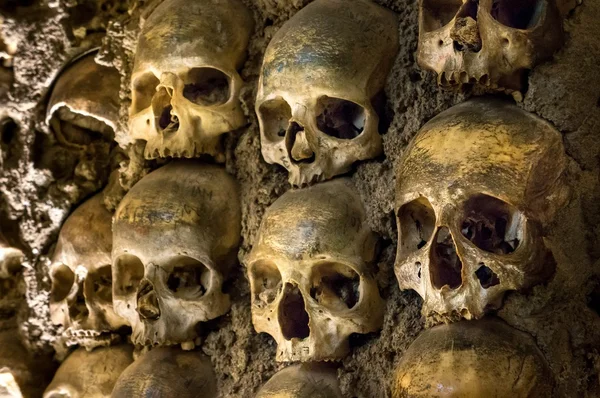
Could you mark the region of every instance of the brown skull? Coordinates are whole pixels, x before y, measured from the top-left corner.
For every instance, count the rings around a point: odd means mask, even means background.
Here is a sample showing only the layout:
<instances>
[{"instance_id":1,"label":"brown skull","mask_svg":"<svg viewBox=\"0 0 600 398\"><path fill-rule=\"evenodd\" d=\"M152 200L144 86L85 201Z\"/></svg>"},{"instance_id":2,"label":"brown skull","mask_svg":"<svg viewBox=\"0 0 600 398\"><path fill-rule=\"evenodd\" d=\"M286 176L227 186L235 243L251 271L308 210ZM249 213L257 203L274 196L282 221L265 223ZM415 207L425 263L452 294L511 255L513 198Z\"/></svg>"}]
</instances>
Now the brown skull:
<instances>
[{"instance_id":1,"label":"brown skull","mask_svg":"<svg viewBox=\"0 0 600 398\"><path fill-rule=\"evenodd\" d=\"M537 64L550 58L563 42L562 20L554 0L419 0L419 41L416 59L421 67L434 71L438 74L438 85L456 87L465 84L472 84L510 91L521 89L524 72L533 68Z\"/></svg>"},{"instance_id":2,"label":"brown skull","mask_svg":"<svg viewBox=\"0 0 600 398\"><path fill-rule=\"evenodd\" d=\"M367 223L362 201L347 179L337 179L304 189L288 191L269 207L262 221L257 241L246 261L251 288L253 325L257 331L269 333L278 343L277 361L303 361L340 359L349 352L348 336L353 333L367 333L376 331L382 326L384 306L369 266L375 260L376 238Z\"/></svg>"},{"instance_id":3,"label":"brown skull","mask_svg":"<svg viewBox=\"0 0 600 398\"><path fill-rule=\"evenodd\" d=\"M260 390L255 398L342 398L342 394L340 390L335 368L325 364L310 363L312 364L302 364L290 366L276 373Z\"/></svg>"},{"instance_id":4,"label":"brown skull","mask_svg":"<svg viewBox=\"0 0 600 398\"><path fill-rule=\"evenodd\" d=\"M221 141L222 134L242 127L246 121L238 96L243 83L238 71L244 63L248 43L253 27L253 18L240 0L207 0L199 1L177 0L166 0L155 9L145 23L138 42L132 79L132 101L129 130L131 139L146 141L145 158L168 157L193 157L208 154L223 160Z\"/></svg>"},{"instance_id":5,"label":"brown skull","mask_svg":"<svg viewBox=\"0 0 600 398\"><path fill-rule=\"evenodd\" d=\"M45 150L40 161L42 166L52 171L56 179L75 177L87 190L83 193L97 191L108 179L110 168L110 154L114 146L115 129L118 122L120 77L116 69L97 64L94 59L96 52L82 56L70 64L58 77L54 85L47 108L46 119L58 144L52 146ZM72 195L73 188L68 187L63 189ZM76 194L74 199L79 199Z\"/></svg>"},{"instance_id":6,"label":"brown skull","mask_svg":"<svg viewBox=\"0 0 600 398\"><path fill-rule=\"evenodd\" d=\"M132 347L125 345L110 347L102 347L90 352L82 348L76 350L68 356L66 360L62 363L44 394L43 398L110 398L114 386L119 376L133 361Z\"/></svg>"},{"instance_id":7,"label":"brown skull","mask_svg":"<svg viewBox=\"0 0 600 398\"><path fill-rule=\"evenodd\" d=\"M401 362L396 369L392 389L392 398L412 397L417 398L442 397L517 397L544 398L553 396L553 377L546 361L531 337L510 327L498 320L482 320L478 321L465 321L449 325L439 326L425 331L417 338L403 355Z\"/></svg>"},{"instance_id":8,"label":"brown skull","mask_svg":"<svg viewBox=\"0 0 600 398\"><path fill-rule=\"evenodd\" d=\"M158 347L144 354L139 358L121 374L113 390L112 398L148 397L207 398L218 398L216 383L216 377L209 358L199 352L193 351L183 351L177 347Z\"/></svg>"},{"instance_id":9,"label":"brown skull","mask_svg":"<svg viewBox=\"0 0 600 398\"><path fill-rule=\"evenodd\" d=\"M219 167L188 161L175 161L147 175L130 190L117 208L113 225L113 291L115 311L126 319L133 329L132 342L144 346L184 344L186 348L193 347L198 335L197 325L227 313L230 307L229 296L223 293L222 286L231 266L235 264L240 236L241 220L237 185L234 179Z\"/></svg>"},{"instance_id":10,"label":"brown skull","mask_svg":"<svg viewBox=\"0 0 600 398\"><path fill-rule=\"evenodd\" d=\"M393 13L367 0L346 1L342 0L316 0L300 11L277 31L265 52L256 101L256 111L260 123L262 155L267 162L280 164L288 170L290 184L301 185L330 178L348 171L355 161L373 158L381 153L382 145L379 133L379 116L375 109L398 48L397 22Z\"/></svg>"},{"instance_id":11,"label":"brown skull","mask_svg":"<svg viewBox=\"0 0 600 398\"><path fill-rule=\"evenodd\" d=\"M89 349L102 345L108 345L116 339L112 332L125 325L126 321L113 311L112 292L111 252L112 248L112 233L111 229L112 215L104 206L103 194L99 193L79 206L68 218L61 229L56 247L54 251L50 273L52 284L50 299L50 312L53 323L63 326L67 345L79 344Z\"/></svg>"},{"instance_id":12,"label":"brown skull","mask_svg":"<svg viewBox=\"0 0 600 398\"><path fill-rule=\"evenodd\" d=\"M408 148L397 169L396 209L399 240L395 270L401 288L416 290L424 300L423 314L427 316L456 316L480 318L488 309L498 308L506 291L526 288L545 280L554 273L554 262L543 241L543 229L565 202L569 191L563 178L567 161L560 133L548 123L511 104L496 100L479 100L463 103L442 113L423 126Z\"/></svg>"}]
</instances>

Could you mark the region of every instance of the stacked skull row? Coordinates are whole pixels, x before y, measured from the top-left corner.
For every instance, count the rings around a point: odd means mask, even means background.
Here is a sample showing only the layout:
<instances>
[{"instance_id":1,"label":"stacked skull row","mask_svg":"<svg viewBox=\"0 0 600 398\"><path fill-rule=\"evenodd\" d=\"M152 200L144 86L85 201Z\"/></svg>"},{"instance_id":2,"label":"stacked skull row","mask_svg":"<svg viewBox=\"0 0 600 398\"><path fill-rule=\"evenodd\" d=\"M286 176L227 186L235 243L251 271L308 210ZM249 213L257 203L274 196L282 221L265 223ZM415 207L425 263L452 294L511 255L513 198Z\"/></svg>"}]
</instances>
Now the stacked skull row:
<instances>
[{"instance_id":1,"label":"stacked skull row","mask_svg":"<svg viewBox=\"0 0 600 398\"><path fill-rule=\"evenodd\" d=\"M380 121L383 87L397 51L398 25L394 14L366 0L318 0L305 7L279 29L266 49L255 102L264 160L284 166L294 187L268 207L250 253L244 259L251 290L252 321L257 332L269 333L277 342L277 361L319 361L343 358L348 352L350 334L376 332L383 326L384 306L374 276L378 238L368 225L364 205L350 179L341 177L357 161L373 158L381 153ZM396 165L396 206L398 245L395 270L401 289L414 289L423 299L423 315L439 319L478 318L501 306L504 292L528 288L553 276L553 255L544 244L544 228L568 198L564 175L567 161L559 132L543 120L499 99L475 99L451 108L424 125ZM188 350L199 344L199 326L228 312L231 304L222 287L236 263L241 231L241 214L237 182L221 167L188 159L176 159L147 175L128 192L113 215L106 209L101 192L78 207L63 225L52 257L51 319L64 328L65 342L90 349L115 343L120 327L131 326L133 344L150 347L179 345ZM192 158L210 154L217 163L225 160L221 136L247 124L239 95L244 83L239 73L254 24L250 12L237 0L200 1L164 0L144 23L135 55L128 143L145 142L145 158ZM541 0L535 10L498 1L441 2L421 0L418 63L439 73L440 85L476 84L509 92L518 90L522 72L552 54L561 31L554 2ZM118 75L87 56L74 63L57 81L47 115L54 133L67 145L96 145L84 135L92 131L110 143L117 121ZM285 378L302 380L317 372L325 384L331 381L326 370L300 367L287 369ZM398 388L408 389L416 371L407 379L398 374ZM153 361L162 361L164 356L186 354L155 350ZM93 88L98 73L106 74L104 89ZM122 381L123 397L134 380ZM143 362L135 372L145 372ZM341 396L333 386L331 396Z\"/></svg>"}]
</instances>

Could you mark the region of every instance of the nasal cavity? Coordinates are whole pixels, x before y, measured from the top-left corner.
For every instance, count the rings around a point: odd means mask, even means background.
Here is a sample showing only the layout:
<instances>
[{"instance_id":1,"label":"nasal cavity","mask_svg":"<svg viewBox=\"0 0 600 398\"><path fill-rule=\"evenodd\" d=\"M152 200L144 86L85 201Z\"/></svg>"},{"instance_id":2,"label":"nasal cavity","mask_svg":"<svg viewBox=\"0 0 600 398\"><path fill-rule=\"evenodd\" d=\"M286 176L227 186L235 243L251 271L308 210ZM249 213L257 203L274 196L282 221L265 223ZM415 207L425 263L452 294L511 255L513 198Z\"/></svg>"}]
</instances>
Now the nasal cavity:
<instances>
[{"instance_id":1,"label":"nasal cavity","mask_svg":"<svg viewBox=\"0 0 600 398\"><path fill-rule=\"evenodd\" d=\"M148 280L144 279L141 283L138 291L137 298L137 311L141 319L153 321L159 319L161 314L157 296L153 286Z\"/></svg>"},{"instance_id":2,"label":"nasal cavity","mask_svg":"<svg viewBox=\"0 0 600 398\"><path fill-rule=\"evenodd\" d=\"M309 324L309 317L306 311L303 297L297 286L286 282L283 298L279 305L278 314L279 323L284 337L287 341L293 338L304 339L308 337L310 333Z\"/></svg>"},{"instance_id":3,"label":"nasal cavity","mask_svg":"<svg viewBox=\"0 0 600 398\"><path fill-rule=\"evenodd\" d=\"M315 159L315 155L308 142L304 128L295 122L291 122L286 135L286 146L293 162L300 163L312 163Z\"/></svg>"},{"instance_id":4,"label":"nasal cavity","mask_svg":"<svg viewBox=\"0 0 600 398\"><path fill-rule=\"evenodd\" d=\"M453 40L455 51L464 51L479 52L482 47L482 42L477 22L478 4L478 0L470 0L463 4L456 17L455 23L451 30L450 35Z\"/></svg>"},{"instance_id":5,"label":"nasal cavity","mask_svg":"<svg viewBox=\"0 0 600 398\"><path fill-rule=\"evenodd\" d=\"M69 307L69 315L72 321L82 321L89 316L89 311L86 305L85 298L83 292L83 286L84 285L80 284L74 301Z\"/></svg>"},{"instance_id":6,"label":"nasal cavity","mask_svg":"<svg viewBox=\"0 0 600 398\"><path fill-rule=\"evenodd\" d=\"M158 124L161 130L168 131L174 131L178 130L179 126L179 120L177 116L172 113L172 108L171 104L163 109L159 118L159 122Z\"/></svg>"},{"instance_id":7,"label":"nasal cavity","mask_svg":"<svg viewBox=\"0 0 600 398\"><path fill-rule=\"evenodd\" d=\"M447 227L440 227L437 232L434 242L432 246L430 255L431 261L430 268L430 272L432 283L435 288L440 289L444 286L449 286L452 290L460 287L462 283L462 263L457 253L455 243L451 233Z\"/></svg>"},{"instance_id":8,"label":"nasal cavity","mask_svg":"<svg viewBox=\"0 0 600 398\"><path fill-rule=\"evenodd\" d=\"M152 99L152 107L155 119L155 125L160 132L174 132L178 130L180 122L177 116L173 112L173 108L171 104L172 98L171 91L164 87L161 87Z\"/></svg>"}]
</instances>

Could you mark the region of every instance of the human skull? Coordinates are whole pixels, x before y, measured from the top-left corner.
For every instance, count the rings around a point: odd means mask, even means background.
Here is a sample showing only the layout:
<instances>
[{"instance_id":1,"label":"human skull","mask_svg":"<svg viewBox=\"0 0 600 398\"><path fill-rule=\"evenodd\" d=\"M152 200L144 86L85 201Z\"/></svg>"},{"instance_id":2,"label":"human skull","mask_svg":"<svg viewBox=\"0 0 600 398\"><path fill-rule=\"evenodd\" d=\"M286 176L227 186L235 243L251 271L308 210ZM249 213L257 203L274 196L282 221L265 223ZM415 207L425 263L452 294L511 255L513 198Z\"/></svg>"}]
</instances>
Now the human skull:
<instances>
[{"instance_id":1,"label":"human skull","mask_svg":"<svg viewBox=\"0 0 600 398\"><path fill-rule=\"evenodd\" d=\"M392 386L392 398L411 397L519 397L542 398L553 396L553 377L545 359L531 337L522 332L516 330L498 320L480 320L478 321L465 321L447 325L442 325L422 332L403 355L400 363L396 369Z\"/></svg>"},{"instance_id":2,"label":"human skull","mask_svg":"<svg viewBox=\"0 0 600 398\"><path fill-rule=\"evenodd\" d=\"M472 84L510 91L521 90L525 72L537 64L550 58L563 42L562 20L554 0L419 0L419 37L417 55L417 61L422 68L434 71L438 74L438 85L456 87L465 84Z\"/></svg>"},{"instance_id":3,"label":"human skull","mask_svg":"<svg viewBox=\"0 0 600 398\"><path fill-rule=\"evenodd\" d=\"M119 99L120 75L116 69L97 64L94 59L97 52L92 52L81 57L68 66L58 78L53 89L47 108L46 119L47 123L54 127L57 134L62 134L63 140L72 145L82 144L90 139L77 137L77 135L86 135L78 131L73 131L74 128L86 129L102 135L108 139L114 138L114 133L119 117ZM53 118L57 118L56 123Z\"/></svg>"},{"instance_id":4,"label":"human skull","mask_svg":"<svg viewBox=\"0 0 600 398\"><path fill-rule=\"evenodd\" d=\"M14 81L13 60L15 54L17 50L17 44L15 40L5 37L4 28L4 16L0 14L0 98L4 97L11 87Z\"/></svg>"},{"instance_id":5,"label":"human skull","mask_svg":"<svg viewBox=\"0 0 600 398\"><path fill-rule=\"evenodd\" d=\"M89 349L99 346L108 345L116 340L115 331L126 324L125 320L114 312L112 298L112 280L111 263L112 233L111 229L112 215L104 206L103 194L99 193L79 206L68 218L61 229L56 247L53 254L50 275L52 282L50 301L50 310L52 322L57 325L62 325L64 329L63 335L67 345L81 345Z\"/></svg>"},{"instance_id":6,"label":"human skull","mask_svg":"<svg viewBox=\"0 0 600 398\"><path fill-rule=\"evenodd\" d=\"M114 145L115 129L119 119L119 101L120 75L116 69L97 64L94 59L96 53L89 53L71 63L58 77L54 85L47 108L46 121L54 135L58 144L50 148L42 155L41 164L52 171L57 179L73 175L92 184L90 191L95 191L101 187L97 185L108 180L110 153Z\"/></svg>"},{"instance_id":7,"label":"human skull","mask_svg":"<svg viewBox=\"0 0 600 398\"><path fill-rule=\"evenodd\" d=\"M151 350L140 357L121 374L114 388L112 398L144 397L213 398L217 397L216 377L209 358L197 351L183 351L176 347L159 347Z\"/></svg>"},{"instance_id":8,"label":"human skull","mask_svg":"<svg viewBox=\"0 0 600 398\"><path fill-rule=\"evenodd\" d=\"M300 11L279 29L266 49L260 77L256 102L256 111L260 125L262 153L266 162L280 164L288 170L290 184L301 185L330 178L348 171L354 162L375 157L381 153L382 147L377 110L384 84L398 49L397 22L393 13L367 0L346 1L342 0L316 0Z\"/></svg>"},{"instance_id":9,"label":"human skull","mask_svg":"<svg viewBox=\"0 0 600 398\"><path fill-rule=\"evenodd\" d=\"M234 179L219 167L187 161L176 161L168 164L146 176L128 192L117 209L113 224L113 292L115 311L129 322L133 329L132 340L135 344L148 346L182 344L188 349L194 346L199 324L225 314L230 308L229 296L222 292L222 284L230 268L236 261L238 244L240 239L241 219L237 185Z\"/></svg>"},{"instance_id":10,"label":"human skull","mask_svg":"<svg viewBox=\"0 0 600 398\"><path fill-rule=\"evenodd\" d=\"M68 356L66 360L62 363L44 394L43 398L110 398L114 386L119 376L133 361L132 347L127 345L104 347L89 352L82 348L76 350Z\"/></svg>"},{"instance_id":11,"label":"human skull","mask_svg":"<svg viewBox=\"0 0 600 398\"><path fill-rule=\"evenodd\" d=\"M384 306L369 266L375 260L377 239L366 223L362 201L347 179L338 179L304 189L288 191L267 209L261 224L257 241L246 260L252 295L252 319L256 331L269 333L278 343L277 361L311 361L339 359L349 352L348 336L353 333L367 333L376 331L382 326Z\"/></svg>"},{"instance_id":12,"label":"human skull","mask_svg":"<svg viewBox=\"0 0 600 398\"><path fill-rule=\"evenodd\" d=\"M0 279L4 279L13 277L21 269L24 256L21 250L10 246L5 237L3 235L1 230L0 233Z\"/></svg>"},{"instance_id":13,"label":"human skull","mask_svg":"<svg viewBox=\"0 0 600 398\"><path fill-rule=\"evenodd\" d=\"M555 266L552 255L543 243L543 229L568 198L569 191L564 176L567 160L560 133L545 121L511 104L499 100L482 99L468 101L442 113L423 126L408 148L396 172L396 209L399 237L395 272L401 288L416 290L424 300L423 315L428 316L479 318L489 309L498 308L506 291L524 289L541 282L553 275Z\"/></svg>"},{"instance_id":14,"label":"human skull","mask_svg":"<svg viewBox=\"0 0 600 398\"><path fill-rule=\"evenodd\" d=\"M139 38L132 77L132 100L129 131L131 139L146 141L145 158L168 157L195 157L206 153L223 161L221 140L222 134L242 127L246 121L239 99L239 95L243 82L238 72L245 60L246 50L253 27L253 18L240 0L210 0L204 1L166 0L155 9L145 23Z\"/></svg>"},{"instance_id":15,"label":"human skull","mask_svg":"<svg viewBox=\"0 0 600 398\"><path fill-rule=\"evenodd\" d=\"M311 363L313 364L302 364L290 366L276 373L259 391L255 398L342 398L342 393L340 391L335 369L325 364Z\"/></svg>"},{"instance_id":16,"label":"human skull","mask_svg":"<svg viewBox=\"0 0 600 398\"><path fill-rule=\"evenodd\" d=\"M7 398L37 397L41 395L45 386L49 383L50 378L47 376L52 374L53 369L50 358L35 358L29 354L21 342L16 328L0 332L0 397Z\"/></svg>"},{"instance_id":17,"label":"human skull","mask_svg":"<svg viewBox=\"0 0 600 398\"><path fill-rule=\"evenodd\" d=\"M11 242L0 232L0 315L0 329L2 329L3 323L17 313L24 300L25 287L21 272L23 262L25 258L23 252L17 248L11 246Z\"/></svg>"}]
</instances>

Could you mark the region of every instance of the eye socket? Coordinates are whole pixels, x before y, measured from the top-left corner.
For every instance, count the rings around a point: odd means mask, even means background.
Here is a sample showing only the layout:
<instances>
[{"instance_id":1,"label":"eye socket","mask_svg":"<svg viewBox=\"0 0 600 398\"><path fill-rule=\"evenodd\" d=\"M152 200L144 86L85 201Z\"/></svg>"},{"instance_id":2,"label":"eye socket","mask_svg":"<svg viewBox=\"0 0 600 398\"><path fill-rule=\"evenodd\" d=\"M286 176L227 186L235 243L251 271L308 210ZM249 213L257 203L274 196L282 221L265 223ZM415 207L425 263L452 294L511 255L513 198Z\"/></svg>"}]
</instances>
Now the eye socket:
<instances>
[{"instance_id":1,"label":"eye socket","mask_svg":"<svg viewBox=\"0 0 600 398\"><path fill-rule=\"evenodd\" d=\"M263 133L267 139L273 142L277 142L283 140L289 127L292 116L289 104L284 100L280 98L266 101L261 104L258 111L260 115L263 126Z\"/></svg>"},{"instance_id":2,"label":"eye socket","mask_svg":"<svg viewBox=\"0 0 600 398\"><path fill-rule=\"evenodd\" d=\"M67 266L63 264L59 264L54 267L52 271L52 280L51 297L51 301L55 302L59 302L65 300L69 294L75 281L75 275L71 269Z\"/></svg>"},{"instance_id":3,"label":"eye socket","mask_svg":"<svg viewBox=\"0 0 600 398\"><path fill-rule=\"evenodd\" d=\"M212 106L224 104L230 99L230 80L228 76L221 71L214 68L205 67L205 68L192 68L186 77L183 93L184 97L195 104L203 106Z\"/></svg>"},{"instance_id":4,"label":"eye socket","mask_svg":"<svg viewBox=\"0 0 600 398\"><path fill-rule=\"evenodd\" d=\"M323 96L319 98L317 105L318 114L316 122L319 130L328 135L340 139L353 139L359 136L364 130L366 122L366 114L363 107L353 102L333 97Z\"/></svg>"},{"instance_id":5,"label":"eye socket","mask_svg":"<svg viewBox=\"0 0 600 398\"><path fill-rule=\"evenodd\" d=\"M436 220L435 213L431 204L424 196L419 198L405 204L398 210L397 214L400 234L399 241L401 252L405 254L409 254L422 248L430 241L434 232Z\"/></svg>"},{"instance_id":6,"label":"eye socket","mask_svg":"<svg viewBox=\"0 0 600 398\"><path fill-rule=\"evenodd\" d=\"M484 194L480 194L472 197L464 204L464 220L462 221L461 230L462 234L476 246L484 251L501 255L509 254L515 251L518 247L523 238L523 232L525 221L524 215L518 210L509 204L501 200Z\"/></svg>"},{"instance_id":7,"label":"eye socket","mask_svg":"<svg viewBox=\"0 0 600 398\"><path fill-rule=\"evenodd\" d=\"M203 296L210 287L211 271L203 264L194 259L187 257L180 257L174 261L175 265L167 280L167 287L173 292L175 296L182 298L197 298Z\"/></svg>"},{"instance_id":8,"label":"eye socket","mask_svg":"<svg viewBox=\"0 0 600 398\"><path fill-rule=\"evenodd\" d=\"M101 267L96 270L93 274L88 274L87 280L92 283L92 288L97 298L102 301L110 303L112 300L112 274L111 265L109 264Z\"/></svg>"},{"instance_id":9,"label":"eye socket","mask_svg":"<svg viewBox=\"0 0 600 398\"><path fill-rule=\"evenodd\" d=\"M135 294L140 283L144 276L144 267L140 259L135 256L128 254L123 254L117 258L114 265L115 269L115 282L113 286L114 287L115 295L124 296Z\"/></svg>"},{"instance_id":10,"label":"eye socket","mask_svg":"<svg viewBox=\"0 0 600 398\"><path fill-rule=\"evenodd\" d=\"M546 0L494 0L492 5L491 12L492 17L500 23L508 27L519 29L530 29L538 25L542 17L546 4Z\"/></svg>"},{"instance_id":11,"label":"eye socket","mask_svg":"<svg viewBox=\"0 0 600 398\"><path fill-rule=\"evenodd\" d=\"M147 73L136 78L132 85L133 96L132 109L132 114L136 114L151 106L152 99L160 82L153 73Z\"/></svg>"},{"instance_id":12,"label":"eye socket","mask_svg":"<svg viewBox=\"0 0 600 398\"><path fill-rule=\"evenodd\" d=\"M259 261L251 265L250 272L250 276L252 283L254 304L262 308L272 303L280 293L282 288L282 280L281 275L276 265L272 263L264 261Z\"/></svg>"},{"instance_id":13,"label":"eye socket","mask_svg":"<svg viewBox=\"0 0 600 398\"><path fill-rule=\"evenodd\" d=\"M315 266L312 271L310 296L321 305L330 310L340 311L353 308L360 301L360 277L353 269L343 264L337 263L326 263Z\"/></svg>"},{"instance_id":14,"label":"eye socket","mask_svg":"<svg viewBox=\"0 0 600 398\"><path fill-rule=\"evenodd\" d=\"M422 0L422 25L421 29L425 32L431 32L446 26L455 16L458 12L462 4L462 0Z\"/></svg>"}]
</instances>

